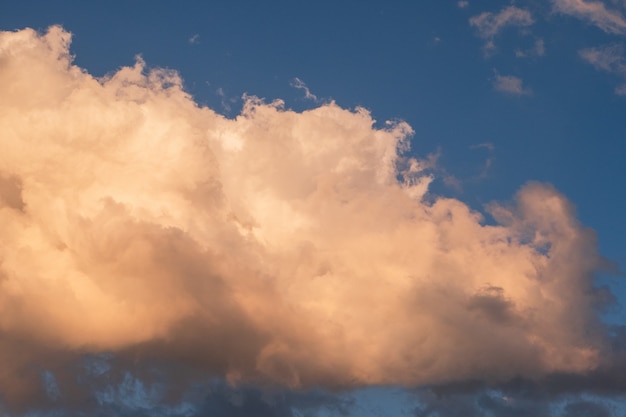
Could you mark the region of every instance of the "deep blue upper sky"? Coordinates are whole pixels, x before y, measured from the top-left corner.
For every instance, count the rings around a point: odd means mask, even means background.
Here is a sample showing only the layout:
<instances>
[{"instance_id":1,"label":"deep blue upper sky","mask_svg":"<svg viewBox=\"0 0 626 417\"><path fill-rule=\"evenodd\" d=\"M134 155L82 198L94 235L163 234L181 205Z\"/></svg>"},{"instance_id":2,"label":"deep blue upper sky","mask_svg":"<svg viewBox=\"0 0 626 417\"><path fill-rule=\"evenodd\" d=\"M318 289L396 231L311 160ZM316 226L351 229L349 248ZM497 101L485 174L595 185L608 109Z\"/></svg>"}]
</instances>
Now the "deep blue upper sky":
<instances>
[{"instance_id":1,"label":"deep blue upper sky","mask_svg":"<svg viewBox=\"0 0 626 417\"><path fill-rule=\"evenodd\" d=\"M72 49L76 64L99 77L131 63L140 54L149 66L176 69L196 101L232 118L238 114L244 93L269 100L284 99L287 107L302 110L334 99L341 107L365 106L379 123L391 119L405 119L413 128L412 153L422 156L440 153L432 192L457 197L479 211L491 200L508 200L526 181L550 182L576 205L581 222L596 231L601 254L615 262L618 269L626 270L626 121L626 96L616 92L626 81L626 59L615 52L610 63L590 63L581 51L610 45L617 49L626 43L626 27L608 27L594 18L556 5L577 2L471 0L464 6L454 0L390 1L189 1L180 3L144 1L58 2L26 1L1 3L0 30L17 30L28 26L42 31L56 23L73 33ZM530 12L533 21L507 20L489 36L469 20L487 11L495 16L509 6ZM604 0L605 9L617 16L626 16L625 2ZM626 303L626 285L613 281L614 292ZM306 99L304 89L295 88L297 77L318 99ZM611 319L624 322L626 316L619 311Z\"/></svg>"}]
</instances>

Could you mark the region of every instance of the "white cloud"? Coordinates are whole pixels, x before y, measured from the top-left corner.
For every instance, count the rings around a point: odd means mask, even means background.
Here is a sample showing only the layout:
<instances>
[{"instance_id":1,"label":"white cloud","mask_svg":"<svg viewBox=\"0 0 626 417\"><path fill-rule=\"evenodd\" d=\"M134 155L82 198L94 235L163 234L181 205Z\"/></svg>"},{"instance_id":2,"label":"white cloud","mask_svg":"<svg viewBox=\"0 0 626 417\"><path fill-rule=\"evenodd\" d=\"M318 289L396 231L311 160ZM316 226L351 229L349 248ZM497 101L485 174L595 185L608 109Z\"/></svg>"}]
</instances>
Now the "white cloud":
<instances>
[{"instance_id":1,"label":"white cloud","mask_svg":"<svg viewBox=\"0 0 626 417\"><path fill-rule=\"evenodd\" d=\"M457 6L460 8L467 8L469 5L469 1L461 0L457 2Z\"/></svg>"},{"instance_id":2,"label":"white cloud","mask_svg":"<svg viewBox=\"0 0 626 417\"><path fill-rule=\"evenodd\" d=\"M481 215L456 198L423 198L432 178L425 170L431 163L403 156L413 129L402 121L378 130L368 110L346 110L331 102L301 113L284 109L282 102L266 103L248 96L240 115L231 120L193 102L175 71L147 70L141 60L100 80L72 64L69 50L70 34L55 26L42 36L31 30L0 33L0 228L3 234L0 249L0 390L7 401L27 401L38 393L39 369L30 365L59 351L65 356L104 351L184 364L232 380L268 381L292 387L398 384L411 385L477 378L496 381L557 371L580 372L596 367L607 352L605 335L596 311L599 301L592 291L593 273L600 263L593 233L580 225L568 200L550 186L533 183L521 189L512 203L488 207L498 224L484 225ZM498 76L498 86L515 95L526 91L516 77ZM67 396L66 378L57 378L58 391Z\"/></svg>"},{"instance_id":3,"label":"white cloud","mask_svg":"<svg viewBox=\"0 0 626 417\"><path fill-rule=\"evenodd\" d=\"M553 0L554 8L561 13L571 15L584 20L588 21L608 33L617 34L626 34L626 21L620 11L608 9L604 3L599 1L571 0Z\"/></svg>"},{"instance_id":4,"label":"white cloud","mask_svg":"<svg viewBox=\"0 0 626 417\"><path fill-rule=\"evenodd\" d=\"M298 89L303 90L305 94L305 99L308 99L317 102L318 98L315 94L311 93L310 89L308 87L302 80L297 77L296 77L291 81L290 85L295 88Z\"/></svg>"},{"instance_id":5,"label":"white cloud","mask_svg":"<svg viewBox=\"0 0 626 417\"><path fill-rule=\"evenodd\" d=\"M513 95L521 96L522 95L528 95L533 94L531 90L525 87L524 87L522 79L518 77L510 75L500 75L496 72L494 82L494 87L497 91Z\"/></svg>"}]
</instances>

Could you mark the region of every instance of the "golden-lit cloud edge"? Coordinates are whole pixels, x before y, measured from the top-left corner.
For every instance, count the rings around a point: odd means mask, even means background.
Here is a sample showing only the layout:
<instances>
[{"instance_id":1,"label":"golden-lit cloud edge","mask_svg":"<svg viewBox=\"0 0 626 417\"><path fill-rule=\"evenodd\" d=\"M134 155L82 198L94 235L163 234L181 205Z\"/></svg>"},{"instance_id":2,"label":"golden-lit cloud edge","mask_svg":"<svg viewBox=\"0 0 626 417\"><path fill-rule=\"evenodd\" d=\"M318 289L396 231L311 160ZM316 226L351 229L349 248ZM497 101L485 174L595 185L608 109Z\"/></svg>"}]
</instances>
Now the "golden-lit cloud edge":
<instances>
[{"instance_id":1,"label":"golden-lit cloud edge","mask_svg":"<svg viewBox=\"0 0 626 417\"><path fill-rule=\"evenodd\" d=\"M534 378L554 372L588 372L611 360L606 333L596 311L611 295L594 287L593 274L602 265L593 231L580 225L568 200L550 185L528 183L510 204L491 204L487 209L498 224L485 224L483 216L455 198L425 198L431 179L427 162L407 156L412 130L404 121L378 128L367 109L347 110L331 102L301 113L286 109L282 102L247 97L240 115L231 120L193 101L175 71L147 68L142 59L99 80L72 63L69 32L55 25L42 35L30 29L0 33L0 333L0 389L8 401L32 398L41 369L31 365L47 355L58 357L103 352L173 362L236 382L265 382L291 387L351 387L372 384L421 385L471 379L501 382L517 376Z\"/></svg>"}]
</instances>

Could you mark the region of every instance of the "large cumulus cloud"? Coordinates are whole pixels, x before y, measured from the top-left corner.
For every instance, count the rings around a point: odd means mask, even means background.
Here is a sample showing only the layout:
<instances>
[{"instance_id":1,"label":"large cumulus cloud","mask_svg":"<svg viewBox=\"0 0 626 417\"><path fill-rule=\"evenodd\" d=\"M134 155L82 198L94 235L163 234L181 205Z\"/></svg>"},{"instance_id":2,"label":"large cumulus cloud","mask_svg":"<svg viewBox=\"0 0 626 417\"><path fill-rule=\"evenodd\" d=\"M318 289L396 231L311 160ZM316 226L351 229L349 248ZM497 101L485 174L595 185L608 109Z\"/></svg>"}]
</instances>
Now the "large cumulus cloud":
<instances>
[{"instance_id":1,"label":"large cumulus cloud","mask_svg":"<svg viewBox=\"0 0 626 417\"><path fill-rule=\"evenodd\" d=\"M552 187L532 182L521 189L511 204L490 204L493 225L458 199L428 196L427 163L406 155L412 128L401 121L379 129L366 109L346 110L331 102L301 113L250 96L238 118L228 119L192 101L176 72L159 69L147 70L141 59L99 80L73 64L69 49L71 35L59 27L52 27L43 35L29 29L0 33L0 340L0 389L7 401L20 402L37 395L50 397L50 384L41 384L42 357L64 364L73 356L109 352L138 361L160 361L227 378L231 382L260 382L292 387L352 387L367 384L433 384L474 378L498 382L517 376L538 377L553 372L583 372L597 368L609 356L605 333L595 309L610 297L593 286L593 274L600 265L593 232L580 225L568 200ZM54 384L57 396L69 395L61 374Z\"/></svg>"}]
</instances>

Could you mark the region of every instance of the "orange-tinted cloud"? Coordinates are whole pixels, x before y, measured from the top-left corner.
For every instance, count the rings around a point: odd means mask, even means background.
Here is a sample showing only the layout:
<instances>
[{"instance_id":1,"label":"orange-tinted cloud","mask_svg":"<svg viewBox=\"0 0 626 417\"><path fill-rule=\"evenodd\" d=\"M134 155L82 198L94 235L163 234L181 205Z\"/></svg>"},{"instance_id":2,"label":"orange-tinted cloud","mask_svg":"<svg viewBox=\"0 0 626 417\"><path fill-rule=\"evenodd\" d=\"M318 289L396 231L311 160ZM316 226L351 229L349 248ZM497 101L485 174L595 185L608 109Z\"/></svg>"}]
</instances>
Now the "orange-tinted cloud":
<instances>
[{"instance_id":1,"label":"orange-tinted cloud","mask_svg":"<svg viewBox=\"0 0 626 417\"><path fill-rule=\"evenodd\" d=\"M469 378L499 381L518 375L532 377L555 371L580 372L598 367L605 349L605 334L594 309L602 299L593 288L592 274L600 265L593 232L580 225L568 200L551 187L533 182L521 189L512 204L488 207L499 224L487 225L481 215L454 198L423 199L432 178L425 173L426 162L404 157L412 131L406 123L392 123L380 130L366 109L347 110L331 103L300 113L285 109L281 103L248 98L240 115L231 120L197 104L184 92L176 72L146 68L141 60L100 80L73 65L68 51L71 35L57 26L42 34L29 30L0 33L0 340L0 389L8 397L27 398L31 365L46 352L119 352L181 363L237 381L267 381L292 387L438 383ZM65 395L61 379L58 394Z\"/></svg>"}]
</instances>

